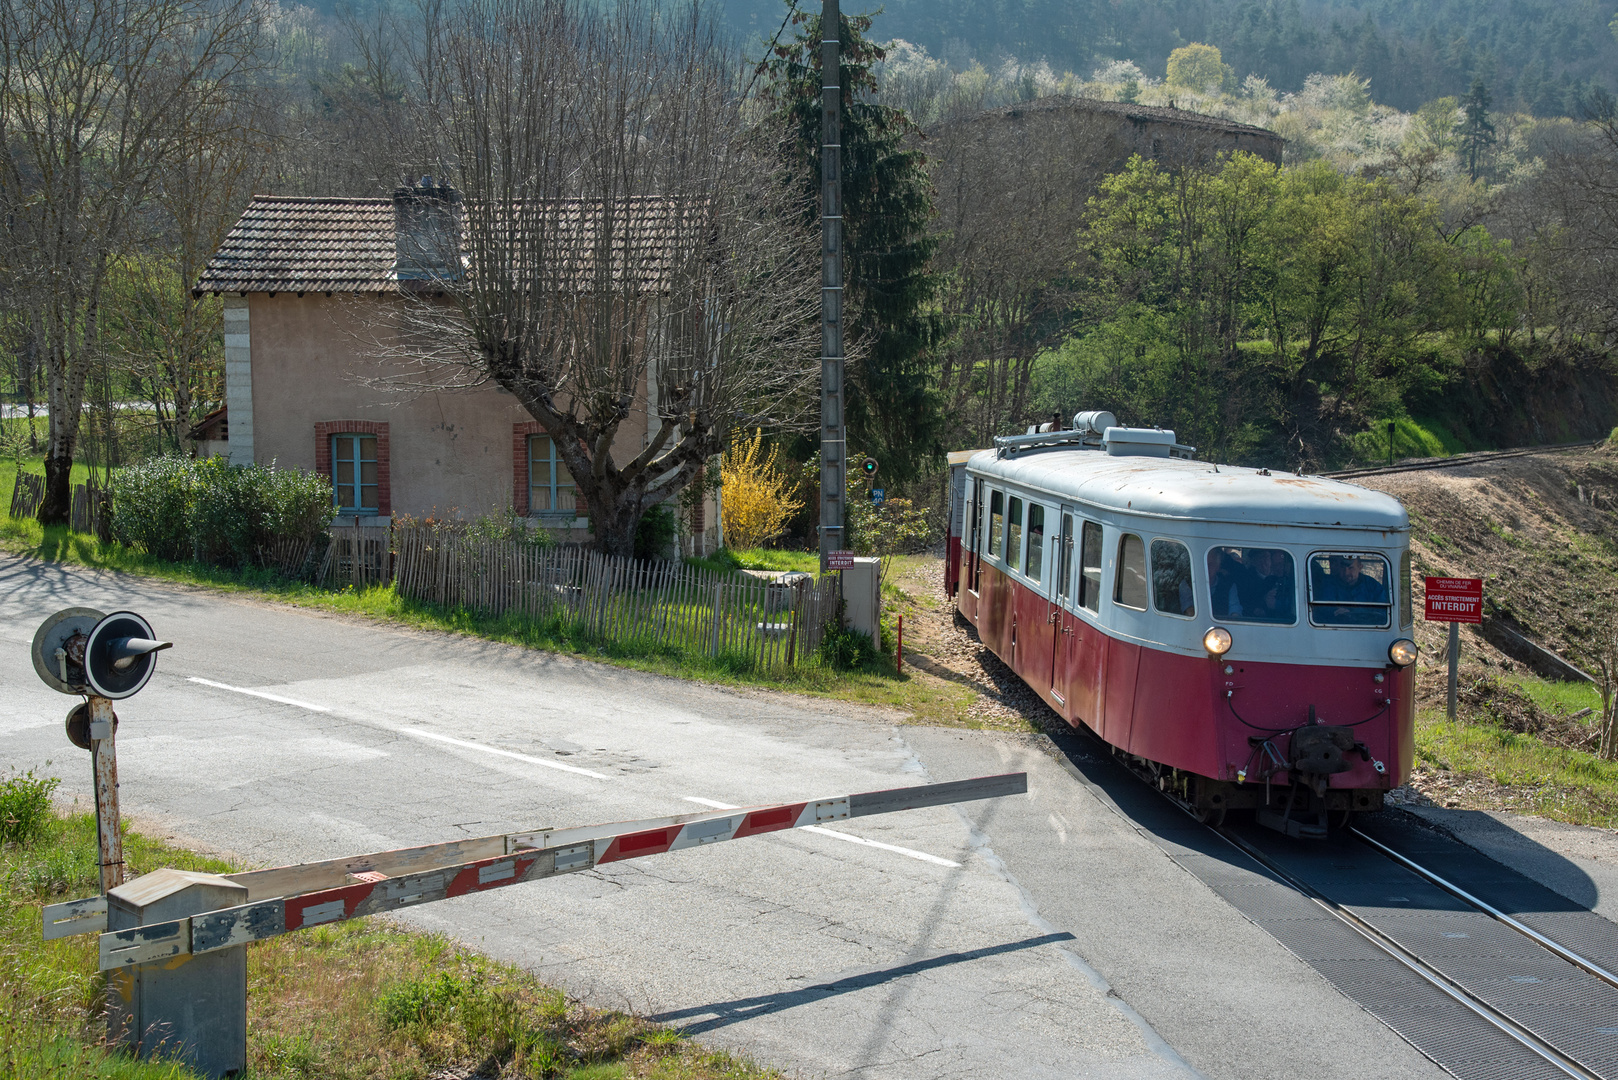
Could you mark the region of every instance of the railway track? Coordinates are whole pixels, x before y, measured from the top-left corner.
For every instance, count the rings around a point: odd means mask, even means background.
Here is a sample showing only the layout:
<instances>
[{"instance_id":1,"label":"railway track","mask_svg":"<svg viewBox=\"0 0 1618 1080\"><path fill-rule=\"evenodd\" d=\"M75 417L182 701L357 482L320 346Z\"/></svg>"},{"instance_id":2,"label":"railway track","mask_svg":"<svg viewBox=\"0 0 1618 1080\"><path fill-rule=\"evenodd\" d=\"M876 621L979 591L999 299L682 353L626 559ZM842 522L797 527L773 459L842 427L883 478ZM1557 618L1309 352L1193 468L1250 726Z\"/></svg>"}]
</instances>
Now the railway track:
<instances>
[{"instance_id":1,"label":"railway track","mask_svg":"<svg viewBox=\"0 0 1618 1080\"><path fill-rule=\"evenodd\" d=\"M1320 473L1324 477L1334 479L1351 479L1359 477L1458 467L1495 460L1549 452L1564 452L1601 446L1607 440L1598 440L1496 451L1470 452L1437 459L1418 459L1389 466L1379 466Z\"/></svg>"},{"instance_id":2,"label":"railway track","mask_svg":"<svg viewBox=\"0 0 1618 1080\"><path fill-rule=\"evenodd\" d=\"M1367 911L1374 905L1342 903L1236 828L1220 826L1214 832L1402 966L1405 971L1537 1059L1542 1066L1533 1074L1603 1080L1618 1076L1618 982L1602 965L1523 923L1379 841L1353 829L1354 836L1376 854L1458 900L1472 911ZM1456 1076L1530 1075L1518 1069L1499 1070L1491 1063L1449 1059L1442 1046L1427 1044L1420 1031L1404 1030L1395 1017L1392 1027ZM1479 939L1473 913L1482 915L1546 955L1538 964L1484 936L1477 951L1441 948L1440 941L1474 942ZM1608 1023L1589 1025L1588 1038L1579 1038L1548 1015L1562 1005L1580 1009L1607 1006L1611 1011ZM1552 994L1525 996L1557 999L1537 1002L1524 1000L1522 994L1501 994L1500 986L1538 986L1560 983ZM1568 969L1564 978L1546 977L1546 969L1559 963ZM1531 968L1539 974L1519 974ZM1494 975L1486 969L1493 960Z\"/></svg>"},{"instance_id":3,"label":"railway track","mask_svg":"<svg viewBox=\"0 0 1618 1080\"><path fill-rule=\"evenodd\" d=\"M1354 827L1325 841L1297 841L1255 825L1200 822L1192 807L1158 785L1151 774L1105 746L1106 755L1164 800L1157 804L1182 822L1170 830L1157 823L1136 826L1193 874L1407 1041L1459 1080L1618 1080L1618 925L1438 833L1381 826ZM1187 857L1186 846L1205 857Z\"/></svg>"}]
</instances>

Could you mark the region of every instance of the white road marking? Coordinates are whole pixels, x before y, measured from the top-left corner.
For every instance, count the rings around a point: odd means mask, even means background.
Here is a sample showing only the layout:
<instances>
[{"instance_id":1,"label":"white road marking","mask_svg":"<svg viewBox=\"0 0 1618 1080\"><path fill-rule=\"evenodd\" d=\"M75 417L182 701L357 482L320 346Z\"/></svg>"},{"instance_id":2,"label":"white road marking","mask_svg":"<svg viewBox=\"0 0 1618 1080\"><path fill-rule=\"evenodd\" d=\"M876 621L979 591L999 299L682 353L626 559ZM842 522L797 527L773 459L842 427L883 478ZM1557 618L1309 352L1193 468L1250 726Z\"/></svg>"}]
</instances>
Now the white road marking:
<instances>
[{"instance_id":1,"label":"white road marking","mask_svg":"<svg viewBox=\"0 0 1618 1080\"><path fill-rule=\"evenodd\" d=\"M239 687L199 677L188 677L190 682L255 697L320 713L326 713L331 711L330 707L286 697L263 691Z\"/></svg>"},{"instance_id":2,"label":"white road marking","mask_svg":"<svg viewBox=\"0 0 1618 1080\"><path fill-rule=\"evenodd\" d=\"M415 737L433 740L464 748L504 757L562 771L604 780L612 779L612 777L583 768L455 738L436 733L413 728L394 728L397 732Z\"/></svg>"},{"instance_id":3,"label":"white road marking","mask_svg":"<svg viewBox=\"0 0 1618 1080\"><path fill-rule=\"evenodd\" d=\"M952 868L959 868L961 864L926 853L902 847L887 844L817 826L807 826L795 831L816 833L843 841L871 847L900 854L937 865ZM742 807L697 797L684 797L685 801L721 810L734 810Z\"/></svg>"},{"instance_id":4,"label":"white road marking","mask_svg":"<svg viewBox=\"0 0 1618 1080\"><path fill-rule=\"evenodd\" d=\"M512 759L560 771L606 780L611 777L584 768L539 758L414 728L390 727L391 731L419 738L433 740L463 748ZM330 713L331 707L282 696L263 691L239 687L198 677L188 677L190 682L255 697L320 713Z\"/></svg>"}]
</instances>

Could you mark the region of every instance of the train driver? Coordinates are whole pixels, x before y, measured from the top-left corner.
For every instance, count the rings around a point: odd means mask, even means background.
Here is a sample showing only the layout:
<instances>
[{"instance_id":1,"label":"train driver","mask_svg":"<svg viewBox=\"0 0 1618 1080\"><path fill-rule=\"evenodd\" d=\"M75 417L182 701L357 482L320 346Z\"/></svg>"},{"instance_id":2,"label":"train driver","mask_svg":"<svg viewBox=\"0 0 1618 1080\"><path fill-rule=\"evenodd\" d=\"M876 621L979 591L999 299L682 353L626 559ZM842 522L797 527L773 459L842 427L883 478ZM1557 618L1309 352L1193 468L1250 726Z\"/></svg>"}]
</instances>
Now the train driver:
<instances>
[{"instance_id":1,"label":"train driver","mask_svg":"<svg viewBox=\"0 0 1618 1080\"><path fill-rule=\"evenodd\" d=\"M1329 557L1330 575L1316 588L1316 600L1327 605L1336 604L1357 605L1353 607L1331 607L1328 622L1340 624L1380 624L1386 617L1379 608L1358 605L1387 605L1388 600L1386 583L1365 572L1363 560L1355 555L1333 555Z\"/></svg>"}]
</instances>

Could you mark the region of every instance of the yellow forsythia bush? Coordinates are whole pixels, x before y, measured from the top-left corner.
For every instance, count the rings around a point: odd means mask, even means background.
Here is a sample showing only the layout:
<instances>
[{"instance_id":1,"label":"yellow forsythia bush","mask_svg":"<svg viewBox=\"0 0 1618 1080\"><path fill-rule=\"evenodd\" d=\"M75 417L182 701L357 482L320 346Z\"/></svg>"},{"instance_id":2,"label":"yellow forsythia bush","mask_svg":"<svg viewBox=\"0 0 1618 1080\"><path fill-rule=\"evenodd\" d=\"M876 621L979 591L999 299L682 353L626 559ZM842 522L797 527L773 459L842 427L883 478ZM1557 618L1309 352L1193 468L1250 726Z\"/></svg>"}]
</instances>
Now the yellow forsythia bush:
<instances>
[{"instance_id":1,"label":"yellow forsythia bush","mask_svg":"<svg viewBox=\"0 0 1618 1080\"><path fill-rule=\"evenodd\" d=\"M795 496L796 486L777 466L779 447L771 447L766 453L761 431L756 429L752 438L738 441L724 454L721 464L722 515L726 544L733 549L758 547L780 536L793 516L802 508L803 501Z\"/></svg>"}]
</instances>

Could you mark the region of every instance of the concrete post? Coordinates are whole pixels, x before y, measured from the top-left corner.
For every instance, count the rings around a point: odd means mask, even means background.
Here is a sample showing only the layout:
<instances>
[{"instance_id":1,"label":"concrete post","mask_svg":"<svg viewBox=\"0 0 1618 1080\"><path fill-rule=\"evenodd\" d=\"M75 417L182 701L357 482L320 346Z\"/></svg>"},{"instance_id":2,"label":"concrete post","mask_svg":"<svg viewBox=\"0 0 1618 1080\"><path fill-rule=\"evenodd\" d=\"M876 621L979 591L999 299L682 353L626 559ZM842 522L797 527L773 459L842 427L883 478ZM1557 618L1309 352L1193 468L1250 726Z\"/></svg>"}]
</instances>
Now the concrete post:
<instances>
[{"instance_id":1,"label":"concrete post","mask_svg":"<svg viewBox=\"0 0 1618 1080\"><path fill-rule=\"evenodd\" d=\"M109 1041L125 1045L141 1057L175 1058L209 1079L244 1071L246 1064L246 945L198 955L187 954L109 971L107 988ZM109 932L160 923L248 902L248 887L215 875L162 868L109 891L107 913Z\"/></svg>"}]
</instances>

